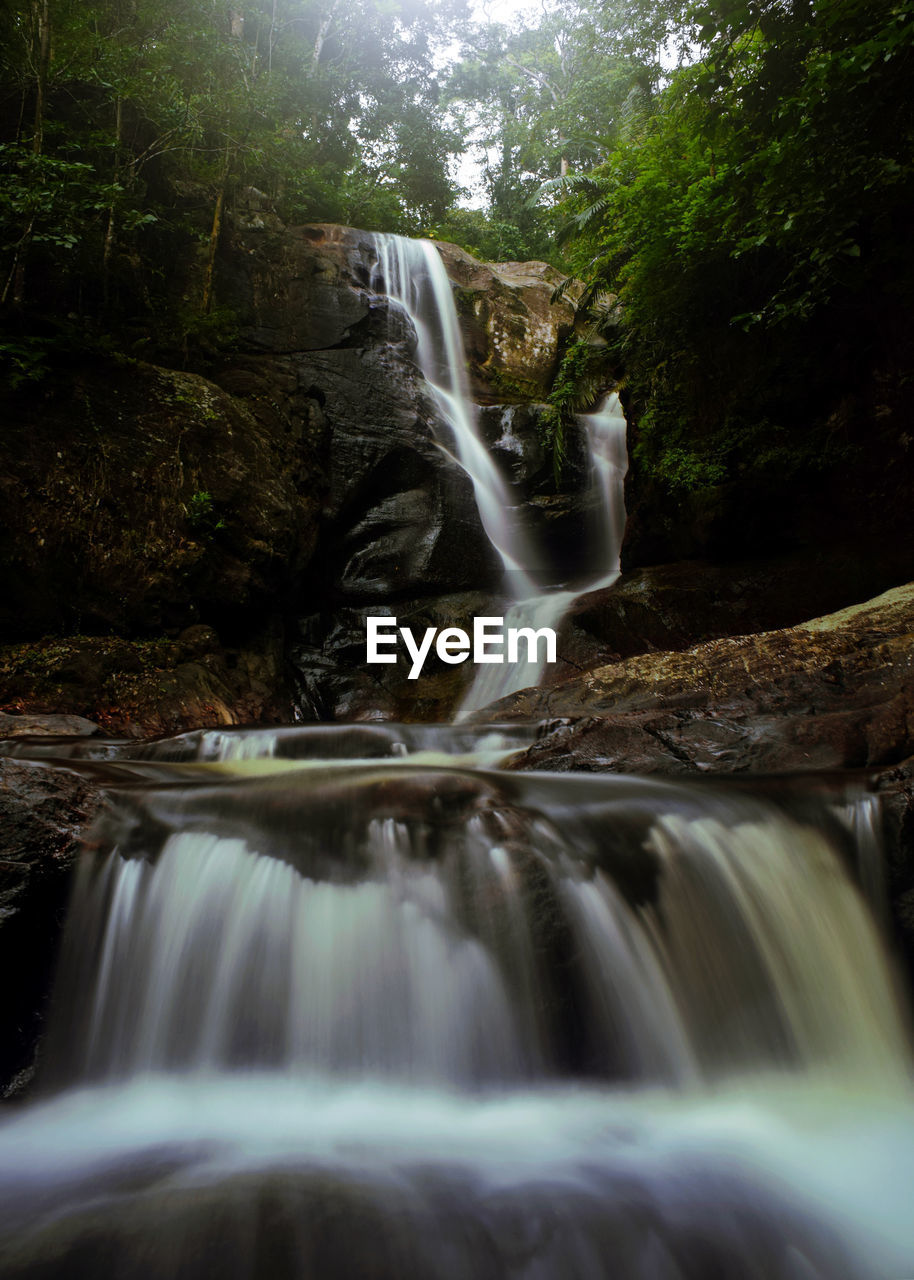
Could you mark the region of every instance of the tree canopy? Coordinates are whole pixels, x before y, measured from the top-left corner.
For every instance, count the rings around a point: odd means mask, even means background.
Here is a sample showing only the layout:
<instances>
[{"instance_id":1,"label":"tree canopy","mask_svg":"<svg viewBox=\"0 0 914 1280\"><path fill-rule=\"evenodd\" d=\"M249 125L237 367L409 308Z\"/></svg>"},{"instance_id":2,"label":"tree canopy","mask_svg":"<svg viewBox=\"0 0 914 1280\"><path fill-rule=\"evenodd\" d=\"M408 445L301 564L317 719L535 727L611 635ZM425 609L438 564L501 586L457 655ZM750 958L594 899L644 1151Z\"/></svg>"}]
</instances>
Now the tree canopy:
<instances>
[{"instance_id":1,"label":"tree canopy","mask_svg":"<svg viewBox=\"0 0 914 1280\"><path fill-rule=\"evenodd\" d=\"M0 284L8 331L2 349L15 378L32 377L67 321L123 344L135 315L166 344L226 321L213 306L213 265L225 208L252 187L288 221L325 220L456 240L485 259L545 258L585 279L590 312L556 384L554 424L593 393L610 354L637 415L639 464L670 491L725 484L740 468L824 465L848 446L820 408L828 378L847 386L899 330L912 275L908 235L912 194L914 2L906 0L548 0L528 19L488 20L462 0L7 0L0 14ZM455 161L471 145L483 156L484 208L462 200ZM198 291L190 298L168 294L168 263L191 250L201 263Z\"/></svg>"}]
</instances>

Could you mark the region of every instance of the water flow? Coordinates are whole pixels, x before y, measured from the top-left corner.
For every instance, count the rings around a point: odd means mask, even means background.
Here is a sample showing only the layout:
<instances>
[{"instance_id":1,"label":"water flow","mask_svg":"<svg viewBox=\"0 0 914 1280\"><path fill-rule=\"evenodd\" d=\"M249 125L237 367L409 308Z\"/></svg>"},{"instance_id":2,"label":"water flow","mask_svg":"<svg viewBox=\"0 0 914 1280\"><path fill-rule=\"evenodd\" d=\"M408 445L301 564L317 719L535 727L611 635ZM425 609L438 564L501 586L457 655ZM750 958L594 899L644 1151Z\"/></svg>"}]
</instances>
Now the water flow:
<instances>
[{"instance_id":1,"label":"water flow","mask_svg":"<svg viewBox=\"0 0 914 1280\"><path fill-rule=\"evenodd\" d=\"M505 618L507 627L555 630L573 600L581 593L609 586L617 578L625 518L622 486L627 465L625 420L617 396L611 394L597 412L580 417L588 440L598 524L594 536L599 568L593 579L573 590L541 590L535 581L539 555L534 541L516 515L507 487L478 432L475 406L470 399L464 348L451 284L441 258L432 243L379 233L372 235L377 258L370 285L402 305L417 332L417 360L452 435L456 459L471 478L481 521L506 570L505 583L510 602ZM488 704L511 693L540 683L546 659L545 645L539 646L523 660L480 666L457 714L462 721Z\"/></svg>"},{"instance_id":2,"label":"water flow","mask_svg":"<svg viewBox=\"0 0 914 1280\"><path fill-rule=\"evenodd\" d=\"M506 613L506 627L550 628L556 630L572 603L579 595L611 586L619 576L620 554L625 525L624 481L627 468L626 423L618 397L613 393L596 413L581 416L580 420L586 431L596 499L597 527L594 536L597 570L593 578L571 590L540 591L513 603ZM490 704L517 691L538 685L543 677L546 657L545 646L541 645L527 661L479 667L458 711L457 720L463 721Z\"/></svg>"},{"instance_id":3,"label":"water flow","mask_svg":"<svg viewBox=\"0 0 914 1280\"><path fill-rule=\"evenodd\" d=\"M207 1273L243 1280L423 1275L452 1280L683 1280L751 1276L763 1280L867 1280L911 1273L914 1124L907 1039L890 965L863 893L848 875L854 835L865 828L864 873L879 827L864 796L774 802L731 789L619 777L530 774L489 767L523 741L502 731L358 725L264 731L214 731L98 758L99 746L70 749L65 766L110 778L109 801L81 870L69 921L45 1062L51 1095L0 1126L0 1272L9 1280L116 1274L124 1280L195 1280Z\"/></svg>"},{"instance_id":4,"label":"water flow","mask_svg":"<svg viewBox=\"0 0 914 1280\"><path fill-rule=\"evenodd\" d=\"M451 428L454 456L472 481L479 514L486 533L521 594L534 588L527 571L532 562L532 552L522 529L508 517L512 505L509 492L477 430L475 407L470 398L463 343L451 284L441 258L431 242L375 232L373 239L378 259L371 278L372 287L402 305L417 332L417 361L430 387L446 424Z\"/></svg>"}]
</instances>

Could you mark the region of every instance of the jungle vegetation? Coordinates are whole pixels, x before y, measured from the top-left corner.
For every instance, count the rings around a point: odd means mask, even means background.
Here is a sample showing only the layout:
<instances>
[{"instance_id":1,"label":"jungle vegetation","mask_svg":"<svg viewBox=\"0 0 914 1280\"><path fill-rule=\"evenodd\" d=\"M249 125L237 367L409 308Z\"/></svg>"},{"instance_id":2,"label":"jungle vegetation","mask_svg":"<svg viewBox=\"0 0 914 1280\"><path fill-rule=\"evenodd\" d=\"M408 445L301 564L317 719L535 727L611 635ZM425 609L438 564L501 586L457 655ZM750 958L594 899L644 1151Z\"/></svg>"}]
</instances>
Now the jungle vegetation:
<instances>
[{"instance_id":1,"label":"jungle vegetation","mask_svg":"<svg viewBox=\"0 0 914 1280\"><path fill-rule=\"evenodd\" d=\"M14 384L39 380L62 352L90 347L192 363L210 342L231 342L232 320L213 304L213 271L226 212L253 191L288 222L328 221L454 240L486 260L542 257L587 282L581 327L552 393L556 447L566 415L592 402L611 369L622 378L637 424L637 461L669 494L722 485L742 468L777 471L826 465L854 449L835 404L861 394L876 368L904 383L911 276L910 228L914 187L914 2L908 0L549 0L501 22L463 0L4 0L0 18L0 354ZM170 264L190 253L199 263L195 292L177 296L169 286ZM481 164L475 197L460 189L468 152Z\"/></svg>"}]
</instances>

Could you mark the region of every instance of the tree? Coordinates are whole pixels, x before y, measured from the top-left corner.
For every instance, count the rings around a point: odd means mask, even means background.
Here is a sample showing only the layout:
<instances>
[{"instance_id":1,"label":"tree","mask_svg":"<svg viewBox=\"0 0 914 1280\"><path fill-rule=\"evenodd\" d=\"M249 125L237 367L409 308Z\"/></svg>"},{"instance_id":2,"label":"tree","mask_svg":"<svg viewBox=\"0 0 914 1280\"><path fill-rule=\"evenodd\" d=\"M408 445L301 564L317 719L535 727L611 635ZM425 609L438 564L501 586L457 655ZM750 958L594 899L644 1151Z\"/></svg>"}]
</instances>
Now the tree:
<instances>
[{"instance_id":1,"label":"tree","mask_svg":"<svg viewBox=\"0 0 914 1280\"><path fill-rule=\"evenodd\" d=\"M48 312L52 296L69 309L110 322L137 309L168 311L154 303L164 275L159 264L187 256L190 242L204 234L207 248L196 309L204 313L211 307L216 254L226 209L239 189L254 185L291 220L355 220L391 230L415 230L441 216L454 196L447 165L460 139L440 121L433 53L461 0L440 0L433 6L403 0L73 0L30 0L25 9L5 8L0 19L0 163L5 181L0 201L0 237L4 306ZM209 201L208 225L201 226L200 200Z\"/></svg>"},{"instance_id":2,"label":"tree","mask_svg":"<svg viewBox=\"0 0 914 1280\"><path fill-rule=\"evenodd\" d=\"M549 232L548 222L528 208L529 199L544 180L589 167L611 147L637 103L650 101L661 75L659 49L668 23L652 6L624 2L601 4L590 1L558 0L531 29L493 23L465 38L464 58L452 77L450 93L476 121L477 138L486 158L485 176L490 214L495 221L514 225L521 237L531 243Z\"/></svg>"},{"instance_id":3,"label":"tree","mask_svg":"<svg viewBox=\"0 0 914 1280\"><path fill-rule=\"evenodd\" d=\"M914 5L861 0L727 0L693 7L691 29L703 56L675 74L634 146L623 141L586 177L587 191L566 183L566 208L579 233L572 261L601 290L618 295L622 305L622 343L632 396L639 408L639 463L672 491L725 482L748 470L787 471L828 465L845 445L826 425L835 375L848 387L859 374L893 304L912 283L906 227L914 183L914 112L909 87L914 51ZM848 342L869 314L863 339Z\"/></svg>"}]
</instances>

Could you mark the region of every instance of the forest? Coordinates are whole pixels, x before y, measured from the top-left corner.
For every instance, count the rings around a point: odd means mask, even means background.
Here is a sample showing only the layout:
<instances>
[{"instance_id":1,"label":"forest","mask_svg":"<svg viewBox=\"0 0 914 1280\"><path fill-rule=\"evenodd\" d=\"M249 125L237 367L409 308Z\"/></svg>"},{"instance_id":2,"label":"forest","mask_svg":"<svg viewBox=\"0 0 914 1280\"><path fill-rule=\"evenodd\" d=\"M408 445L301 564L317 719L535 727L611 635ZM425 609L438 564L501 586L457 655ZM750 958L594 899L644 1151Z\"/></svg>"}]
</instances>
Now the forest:
<instances>
[{"instance_id":1,"label":"forest","mask_svg":"<svg viewBox=\"0 0 914 1280\"><path fill-rule=\"evenodd\" d=\"M0 0L0 1272L6 1280L353 1280L875 1280L914 1275L914 311L914 0L543 0L504 7L467 0Z\"/></svg>"},{"instance_id":2,"label":"forest","mask_svg":"<svg viewBox=\"0 0 914 1280\"><path fill-rule=\"evenodd\" d=\"M586 281L590 328L569 349L554 390L553 435L560 446L563 417L591 397L588 368L606 364L598 345L610 339L639 412L640 463L669 495L720 484L742 467L764 476L846 462L861 445L833 421L838 402L861 394L875 363L892 368L909 341L912 79L914 12L909 4L847 0L657 4L654 0L560 1L501 23L454 0L265 0L249 4L204 0L36 1L4 4L0 37L0 237L4 367L14 384L41 380L60 357L89 349L200 366L210 348L232 342L233 316L213 303L212 272L223 216L241 191L255 187L289 223L331 222L456 242L484 260L544 259ZM193 291L174 296L168 265L192 254L201 265ZM469 202L456 177L460 155L475 158L478 192Z\"/></svg>"}]
</instances>

